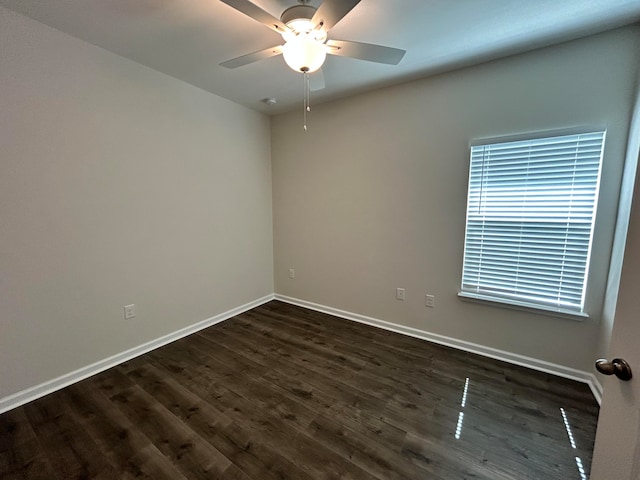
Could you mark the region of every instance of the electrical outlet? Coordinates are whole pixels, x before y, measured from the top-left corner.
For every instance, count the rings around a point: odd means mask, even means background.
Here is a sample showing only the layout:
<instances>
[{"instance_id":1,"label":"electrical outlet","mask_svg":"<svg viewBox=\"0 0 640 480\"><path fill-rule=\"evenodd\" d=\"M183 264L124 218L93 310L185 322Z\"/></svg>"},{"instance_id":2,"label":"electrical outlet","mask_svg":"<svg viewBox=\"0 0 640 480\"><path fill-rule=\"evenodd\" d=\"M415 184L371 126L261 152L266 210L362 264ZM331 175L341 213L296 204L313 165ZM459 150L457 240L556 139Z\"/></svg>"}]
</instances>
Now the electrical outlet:
<instances>
[{"instance_id":1,"label":"electrical outlet","mask_svg":"<svg viewBox=\"0 0 640 480\"><path fill-rule=\"evenodd\" d=\"M291 267L288 271L288 277L291 279L295 278L295 270L292 268Z\"/></svg>"},{"instance_id":2,"label":"electrical outlet","mask_svg":"<svg viewBox=\"0 0 640 480\"><path fill-rule=\"evenodd\" d=\"M397 288L396 291L396 299L399 300L405 300L405 289L403 288Z\"/></svg>"},{"instance_id":3,"label":"electrical outlet","mask_svg":"<svg viewBox=\"0 0 640 480\"><path fill-rule=\"evenodd\" d=\"M425 297L425 305L428 307L433 308L435 305L435 299L434 295L427 294Z\"/></svg>"},{"instance_id":4,"label":"electrical outlet","mask_svg":"<svg viewBox=\"0 0 640 480\"><path fill-rule=\"evenodd\" d=\"M135 311L135 304L132 304L124 306L124 318L128 320L133 318L136 316Z\"/></svg>"}]
</instances>

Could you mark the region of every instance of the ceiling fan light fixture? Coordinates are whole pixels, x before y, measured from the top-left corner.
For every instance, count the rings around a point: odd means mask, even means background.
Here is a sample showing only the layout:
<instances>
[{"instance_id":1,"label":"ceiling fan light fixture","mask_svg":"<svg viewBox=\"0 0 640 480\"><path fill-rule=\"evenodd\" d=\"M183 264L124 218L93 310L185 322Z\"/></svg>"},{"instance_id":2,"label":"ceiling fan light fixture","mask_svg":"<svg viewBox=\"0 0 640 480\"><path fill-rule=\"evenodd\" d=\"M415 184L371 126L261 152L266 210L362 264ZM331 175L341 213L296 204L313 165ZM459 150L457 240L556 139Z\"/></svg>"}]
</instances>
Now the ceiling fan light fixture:
<instances>
[{"instance_id":1,"label":"ceiling fan light fixture","mask_svg":"<svg viewBox=\"0 0 640 480\"><path fill-rule=\"evenodd\" d=\"M284 45L282 50L284 59L288 66L296 72L304 72L311 73L317 71L323 64L326 58L326 47L324 44L298 37L288 41Z\"/></svg>"}]
</instances>

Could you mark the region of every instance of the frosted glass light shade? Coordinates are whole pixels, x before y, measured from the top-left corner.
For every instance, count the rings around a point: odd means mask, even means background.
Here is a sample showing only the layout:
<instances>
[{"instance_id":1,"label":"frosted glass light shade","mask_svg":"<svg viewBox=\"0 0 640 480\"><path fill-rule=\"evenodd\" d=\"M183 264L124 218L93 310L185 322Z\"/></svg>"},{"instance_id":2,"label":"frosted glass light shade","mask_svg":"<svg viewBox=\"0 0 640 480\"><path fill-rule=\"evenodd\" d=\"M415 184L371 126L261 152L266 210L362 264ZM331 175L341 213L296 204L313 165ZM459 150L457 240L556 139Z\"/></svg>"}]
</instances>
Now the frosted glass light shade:
<instances>
[{"instance_id":1,"label":"frosted glass light shade","mask_svg":"<svg viewBox=\"0 0 640 480\"><path fill-rule=\"evenodd\" d=\"M322 66L326 58L326 47L321 43L307 40L303 38L296 38L286 42L283 47L283 54L285 61L289 67L298 72L315 72Z\"/></svg>"}]
</instances>

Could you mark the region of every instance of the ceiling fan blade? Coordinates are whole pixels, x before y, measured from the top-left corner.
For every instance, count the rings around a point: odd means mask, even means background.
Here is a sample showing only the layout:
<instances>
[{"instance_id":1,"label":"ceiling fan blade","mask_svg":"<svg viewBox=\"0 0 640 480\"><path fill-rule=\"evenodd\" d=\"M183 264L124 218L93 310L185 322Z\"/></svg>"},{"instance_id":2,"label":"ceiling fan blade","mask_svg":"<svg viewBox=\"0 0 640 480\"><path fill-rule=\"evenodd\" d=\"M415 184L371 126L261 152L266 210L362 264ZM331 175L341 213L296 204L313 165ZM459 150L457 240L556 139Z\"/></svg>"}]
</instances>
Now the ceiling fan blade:
<instances>
[{"instance_id":1,"label":"ceiling fan blade","mask_svg":"<svg viewBox=\"0 0 640 480\"><path fill-rule=\"evenodd\" d=\"M309 75L309 85L310 91L317 91L321 90L325 88L325 80L324 75L322 69L320 69L313 73Z\"/></svg>"},{"instance_id":2,"label":"ceiling fan blade","mask_svg":"<svg viewBox=\"0 0 640 480\"><path fill-rule=\"evenodd\" d=\"M220 63L219 65L227 68L231 69L246 65L254 62L272 57L278 55L282 53L282 46L275 46L269 48L251 53Z\"/></svg>"},{"instance_id":3,"label":"ceiling fan blade","mask_svg":"<svg viewBox=\"0 0 640 480\"><path fill-rule=\"evenodd\" d=\"M230 6L236 10L248 16L261 23L267 27L281 34L290 30L290 29L279 20L250 1L246 0L220 0L224 3Z\"/></svg>"},{"instance_id":4,"label":"ceiling fan blade","mask_svg":"<svg viewBox=\"0 0 640 480\"><path fill-rule=\"evenodd\" d=\"M325 0L319 7L312 19L312 23L325 32L329 30L353 9L361 0Z\"/></svg>"},{"instance_id":5,"label":"ceiling fan blade","mask_svg":"<svg viewBox=\"0 0 640 480\"><path fill-rule=\"evenodd\" d=\"M325 43L328 46L327 53L334 55L350 57L373 62L396 65L401 61L406 51L399 49L372 44L358 42L338 40L330 40Z\"/></svg>"}]
</instances>

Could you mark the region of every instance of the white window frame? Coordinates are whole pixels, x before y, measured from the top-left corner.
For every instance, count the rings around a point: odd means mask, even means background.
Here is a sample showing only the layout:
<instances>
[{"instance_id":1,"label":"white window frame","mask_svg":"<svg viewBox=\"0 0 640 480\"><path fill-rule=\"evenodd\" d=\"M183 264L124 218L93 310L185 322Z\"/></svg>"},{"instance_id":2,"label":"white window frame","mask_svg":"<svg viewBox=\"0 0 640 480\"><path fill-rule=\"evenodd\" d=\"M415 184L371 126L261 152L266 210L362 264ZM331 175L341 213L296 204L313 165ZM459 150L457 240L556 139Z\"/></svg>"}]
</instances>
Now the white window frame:
<instances>
[{"instance_id":1,"label":"white window frame","mask_svg":"<svg viewBox=\"0 0 640 480\"><path fill-rule=\"evenodd\" d=\"M599 129L590 131L545 133L527 137L485 140L472 143L471 148L462 280L459 297L501 304L511 307L540 310L568 316L588 317L584 309L599 190L606 131Z\"/></svg>"}]
</instances>

